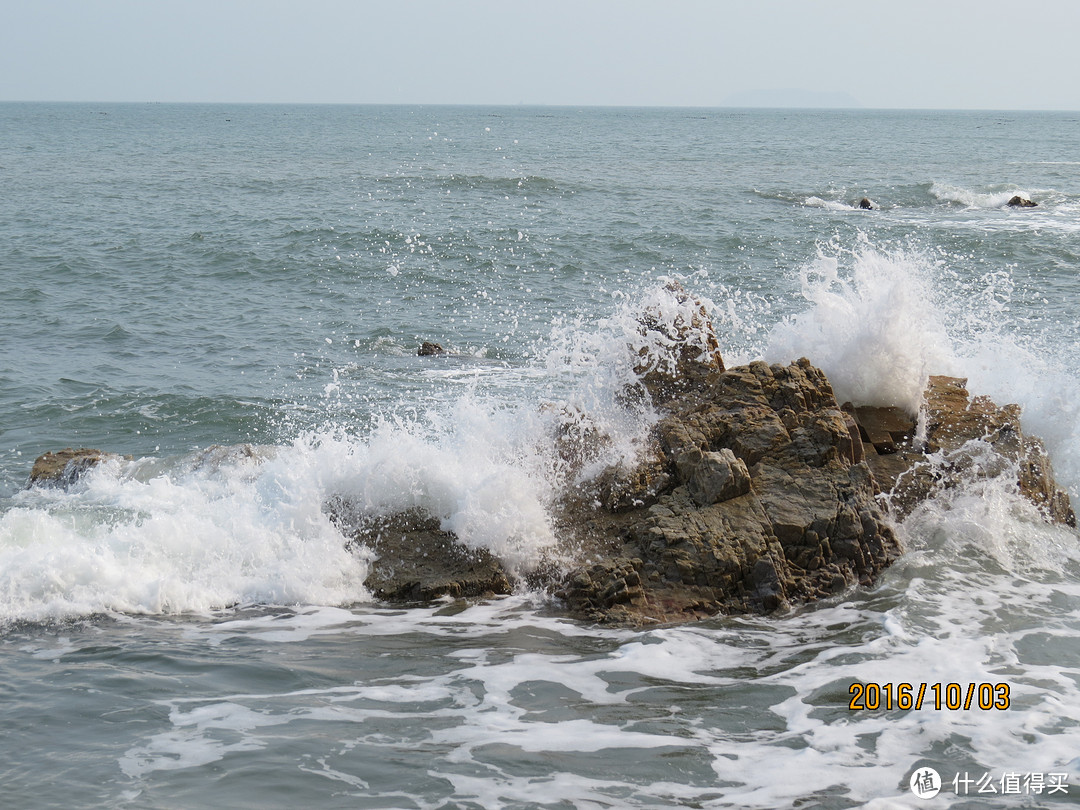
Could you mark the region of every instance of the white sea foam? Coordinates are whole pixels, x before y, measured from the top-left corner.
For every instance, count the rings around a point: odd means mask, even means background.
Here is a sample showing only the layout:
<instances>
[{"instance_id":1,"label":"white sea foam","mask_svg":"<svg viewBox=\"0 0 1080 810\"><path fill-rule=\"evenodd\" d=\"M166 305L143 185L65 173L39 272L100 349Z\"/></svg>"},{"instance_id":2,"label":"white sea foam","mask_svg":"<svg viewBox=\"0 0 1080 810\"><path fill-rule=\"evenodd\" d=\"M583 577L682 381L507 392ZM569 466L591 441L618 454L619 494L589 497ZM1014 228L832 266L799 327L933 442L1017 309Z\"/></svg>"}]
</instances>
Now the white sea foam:
<instances>
[{"instance_id":1,"label":"white sea foam","mask_svg":"<svg viewBox=\"0 0 1080 810\"><path fill-rule=\"evenodd\" d=\"M828 210L835 211L853 211L860 210L858 207L838 200L829 200L813 195L803 200L803 206L821 208Z\"/></svg>"},{"instance_id":2,"label":"white sea foam","mask_svg":"<svg viewBox=\"0 0 1080 810\"><path fill-rule=\"evenodd\" d=\"M1015 186L995 186L983 191L973 190L941 182L935 182L931 185L930 193L940 201L958 204L970 208L1002 208L1015 196L1030 198L1031 192Z\"/></svg>"},{"instance_id":3,"label":"white sea foam","mask_svg":"<svg viewBox=\"0 0 1080 810\"><path fill-rule=\"evenodd\" d=\"M366 561L346 551L340 534L320 511L321 500L309 481L299 479L285 454L253 469L248 463L228 464L142 480L121 473L115 465L103 465L89 474L70 492L34 489L19 495L16 506L0 516L0 612L4 619L43 620L109 612L138 613L203 612L242 603L337 603L365 598Z\"/></svg>"}]
</instances>

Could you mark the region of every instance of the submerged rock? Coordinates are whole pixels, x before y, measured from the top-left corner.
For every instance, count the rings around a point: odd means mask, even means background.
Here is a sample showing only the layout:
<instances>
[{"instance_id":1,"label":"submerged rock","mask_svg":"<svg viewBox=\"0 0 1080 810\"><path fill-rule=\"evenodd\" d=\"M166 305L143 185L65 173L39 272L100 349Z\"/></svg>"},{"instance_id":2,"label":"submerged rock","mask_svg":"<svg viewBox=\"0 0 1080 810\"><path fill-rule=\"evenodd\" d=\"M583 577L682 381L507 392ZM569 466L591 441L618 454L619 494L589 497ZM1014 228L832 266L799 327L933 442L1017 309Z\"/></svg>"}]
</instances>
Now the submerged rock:
<instances>
[{"instance_id":1,"label":"submerged rock","mask_svg":"<svg viewBox=\"0 0 1080 810\"><path fill-rule=\"evenodd\" d=\"M127 458L114 453L88 448L73 449L66 448L60 451L44 453L36 459L29 476L27 486L67 487L75 483L83 474L103 461L113 459L120 460Z\"/></svg>"}]
</instances>

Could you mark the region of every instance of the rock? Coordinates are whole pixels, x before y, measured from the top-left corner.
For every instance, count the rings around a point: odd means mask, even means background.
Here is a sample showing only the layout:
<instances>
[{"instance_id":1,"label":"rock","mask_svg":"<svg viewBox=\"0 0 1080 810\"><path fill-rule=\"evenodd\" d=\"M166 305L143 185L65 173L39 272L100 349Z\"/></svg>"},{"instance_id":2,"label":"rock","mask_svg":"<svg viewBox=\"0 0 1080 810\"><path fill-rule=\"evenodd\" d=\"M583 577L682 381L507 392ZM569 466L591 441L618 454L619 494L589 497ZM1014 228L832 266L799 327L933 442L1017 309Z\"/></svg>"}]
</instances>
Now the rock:
<instances>
[{"instance_id":1,"label":"rock","mask_svg":"<svg viewBox=\"0 0 1080 810\"><path fill-rule=\"evenodd\" d=\"M608 470L596 477L580 496L565 498L558 523L583 561L566 576L559 591L572 615L587 620L635 626L691 620L721 613L768 613L796 603L812 601L856 585L869 586L902 551L891 526L932 494L971 475L991 476L1015 470L1019 491L1042 508L1048 519L1076 525L1067 495L1056 487L1048 459L1038 441L1020 433L1017 405L998 407L984 397L969 398L962 379L931 377L919 421L898 408L838 406L826 376L804 359L788 366L757 364L721 371L710 363L681 362L677 386L655 375L643 379L663 415L637 468ZM884 513L879 494L887 491L890 514Z\"/></svg>"},{"instance_id":2,"label":"rock","mask_svg":"<svg viewBox=\"0 0 1080 810\"><path fill-rule=\"evenodd\" d=\"M1019 422L1020 408L1014 404L998 406L986 397L970 397L964 379L944 376L930 376L924 399L922 418L925 423L925 438L916 438L914 421L897 409L854 409L855 417L866 436L878 426L886 423L893 427L891 449L872 441L865 449L867 460L882 490L887 493L895 516L901 518L940 488L947 488L975 476L987 477L1006 473L1015 474L1019 492L1039 507L1049 521L1075 526L1076 519L1067 495L1056 484L1050 462L1038 438L1024 435Z\"/></svg>"},{"instance_id":3,"label":"rock","mask_svg":"<svg viewBox=\"0 0 1080 810\"><path fill-rule=\"evenodd\" d=\"M868 197L864 197L859 201L858 206L859 208L869 210L876 208Z\"/></svg>"},{"instance_id":4,"label":"rock","mask_svg":"<svg viewBox=\"0 0 1080 810\"><path fill-rule=\"evenodd\" d=\"M1011 207L1037 207L1037 204L1031 200L1018 195L1014 196L1008 201L1007 205Z\"/></svg>"},{"instance_id":5,"label":"rock","mask_svg":"<svg viewBox=\"0 0 1080 810\"><path fill-rule=\"evenodd\" d=\"M589 561L568 574L560 591L573 615L596 621L634 625L688 620L723 612L770 612L790 604L811 600L857 584L869 584L902 550L875 498L878 490L866 462L851 460L856 453L849 420L839 408L825 375L804 359L788 366L757 364L721 372L707 365L687 366L679 397L666 399L644 467L666 469L667 480L650 473L659 486L635 507L613 511L610 498L568 498L559 525L579 534L576 543ZM658 385L653 392L665 396L668 386ZM601 489L609 479L599 476Z\"/></svg>"},{"instance_id":6,"label":"rock","mask_svg":"<svg viewBox=\"0 0 1080 810\"><path fill-rule=\"evenodd\" d=\"M686 481L689 493L694 501L700 506L706 506L747 494L750 490L750 478L744 462L735 456L731 449L725 448L718 452L704 451L696 448L680 455L676 462L682 480Z\"/></svg>"},{"instance_id":7,"label":"rock","mask_svg":"<svg viewBox=\"0 0 1080 810\"><path fill-rule=\"evenodd\" d=\"M417 352L417 356L436 356L446 354L446 350L440 344L432 342L424 341L421 345Z\"/></svg>"},{"instance_id":8,"label":"rock","mask_svg":"<svg viewBox=\"0 0 1080 810\"><path fill-rule=\"evenodd\" d=\"M365 585L376 598L394 602L430 601L444 597L479 597L511 593L511 576L494 555L482 549L469 549L459 543L453 534L439 530L439 521L418 509L381 518L360 520L358 525L348 526L350 509L343 501L335 501L329 507L331 519L351 535L350 545L363 547L375 553Z\"/></svg>"},{"instance_id":9,"label":"rock","mask_svg":"<svg viewBox=\"0 0 1080 810\"><path fill-rule=\"evenodd\" d=\"M676 313L673 317L656 306L648 307L638 316L638 331L645 345L638 349L639 361L635 371L652 391L663 390L666 395L675 395L686 380L686 369L724 371L724 365L718 339L704 303L690 295L677 281L671 280L666 284L666 291L671 294Z\"/></svg>"},{"instance_id":10,"label":"rock","mask_svg":"<svg viewBox=\"0 0 1080 810\"><path fill-rule=\"evenodd\" d=\"M845 403L845 409L851 413L860 433L861 441L872 444L876 453L883 454L895 453L898 447L903 446L910 442L915 430L915 422L899 408L866 406L854 408Z\"/></svg>"},{"instance_id":11,"label":"rock","mask_svg":"<svg viewBox=\"0 0 1080 810\"><path fill-rule=\"evenodd\" d=\"M117 454L89 448L72 449L66 448L56 452L47 452L36 459L29 476L27 487L35 486L64 487L72 485L87 471L104 461L112 459L131 459Z\"/></svg>"},{"instance_id":12,"label":"rock","mask_svg":"<svg viewBox=\"0 0 1080 810\"><path fill-rule=\"evenodd\" d=\"M963 379L931 377L919 418L896 408L838 405L826 375L804 358L787 366L757 362L727 370L704 306L674 285L674 308L663 303L641 315L641 336L668 348L667 363L638 351L640 391L626 393L628 400L648 396L660 415L635 462L611 465L582 483L577 479L600 460L607 439L585 413L562 410L551 440L564 492L552 510L560 564L544 564L527 577L530 585L556 592L576 619L632 626L689 621L722 613L769 613L871 583L903 552L891 526L929 496L972 475L1016 474L1018 490L1041 507L1048 519L1076 525L1068 497L1056 487L1048 459L1038 441L1021 433L1017 405L998 407L984 397L969 398ZM328 512L354 543L375 553L367 585L378 598L401 601L507 593L515 580L510 571L488 552L468 550L430 516L416 511L373 519L343 501L328 503Z\"/></svg>"},{"instance_id":13,"label":"rock","mask_svg":"<svg viewBox=\"0 0 1080 810\"><path fill-rule=\"evenodd\" d=\"M216 472L225 467L247 464L259 465L277 456L278 448L268 445L253 445L249 443L244 443L233 445L211 445L194 453L190 458L190 469Z\"/></svg>"}]
</instances>

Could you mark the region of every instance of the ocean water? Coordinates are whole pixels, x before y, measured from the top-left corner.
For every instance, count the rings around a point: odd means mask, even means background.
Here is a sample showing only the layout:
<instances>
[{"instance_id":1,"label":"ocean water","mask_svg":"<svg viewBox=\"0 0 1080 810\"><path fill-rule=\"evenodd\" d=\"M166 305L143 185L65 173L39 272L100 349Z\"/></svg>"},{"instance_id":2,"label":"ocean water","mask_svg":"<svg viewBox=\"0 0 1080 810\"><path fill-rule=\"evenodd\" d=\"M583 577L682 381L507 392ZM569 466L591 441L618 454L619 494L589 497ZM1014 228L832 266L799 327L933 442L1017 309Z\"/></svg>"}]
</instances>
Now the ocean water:
<instances>
[{"instance_id":1,"label":"ocean water","mask_svg":"<svg viewBox=\"0 0 1080 810\"><path fill-rule=\"evenodd\" d=\"M322 505L343 495L374 515L421 506L472 547L486 547L521 569L559 545L548 507L573 481L548 448L555 411L585 409L615 438L609 459L633 456L654 414L616 396L630 373L634 317L673 278L708 304L728 366L758 358L781 363L805 355L828 372L840 399L915 408L928 373L967 376L971 392L1022 405L1024 428L1043 437L1062 485L1080 499L1080 114L656 109L0 104L0 806L16 808L126 808L1049 807L1080 798L1080 536L1042 521L1006 478L967 483L924 505L896 527L907 553L874 585L772 617L719 617L696 624L631 631L568 621L547 596L523 590L503 599L402 608L375 603L363 587L370 557L348 550ZM849 709L851 684L1008 685L1008 708ZM35 456L68 446L99 447L131 458L102 465L67 491L24 487ZM926 802L909 790L909 778L929 767L942 775L942 793ZM422 340L444 344L447 357L416 357ZM1036 209L1009 209L1015 193L1037 200Z\"/></svg>"}]
</instances>

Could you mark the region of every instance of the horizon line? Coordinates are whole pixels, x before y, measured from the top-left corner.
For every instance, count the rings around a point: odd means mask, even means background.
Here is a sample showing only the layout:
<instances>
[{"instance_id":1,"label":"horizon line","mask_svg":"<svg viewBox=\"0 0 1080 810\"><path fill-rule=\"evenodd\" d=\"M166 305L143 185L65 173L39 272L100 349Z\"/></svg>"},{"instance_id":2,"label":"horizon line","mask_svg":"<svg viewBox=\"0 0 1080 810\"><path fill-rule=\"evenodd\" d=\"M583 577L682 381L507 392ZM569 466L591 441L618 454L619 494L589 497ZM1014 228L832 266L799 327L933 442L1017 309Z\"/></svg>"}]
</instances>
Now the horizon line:
<instances>
[{"instance_id":1,"label":"horizon line","mask_svg":"<svg viewBox=\"0 0 1080 810\"><path fill-rule=\"evenodd\" d=\"M376 102L344 101L194 101L129 100L27 99L0 99L0 104L102 104L121 105L290 106L419 107L536 108L581 109L619 109L724 110L761 111L793 110L847 112L974 112L997 113L1076 113L1080 110L1061 108L901 107L880 107L848 105L843 106L789 105L682 104L549 103L535 102L482 102Z\"/></svg>"}]
</instances>

